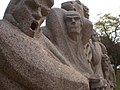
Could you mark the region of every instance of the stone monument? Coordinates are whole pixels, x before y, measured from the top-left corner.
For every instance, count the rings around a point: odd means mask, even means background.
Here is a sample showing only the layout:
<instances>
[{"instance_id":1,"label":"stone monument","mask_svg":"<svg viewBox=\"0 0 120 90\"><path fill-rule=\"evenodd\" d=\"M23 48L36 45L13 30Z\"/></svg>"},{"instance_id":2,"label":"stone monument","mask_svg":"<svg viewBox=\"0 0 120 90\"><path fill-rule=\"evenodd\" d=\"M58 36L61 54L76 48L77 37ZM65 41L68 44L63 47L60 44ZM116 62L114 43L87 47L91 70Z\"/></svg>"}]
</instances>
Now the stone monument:
<instances>
[{"instance_id":1,"label":"stone monument","mask_svg":"<svg viewBox=\"0 0 120 90\"><path fill-rule=\"evenodd\" d=\"M4 16L3 20L0 21L0 89L3 90L89 90L89 84L87 78L85 78L82 74L66 64L64 64L65 60L64 62L54 55L54 53L50 50L48 46L54 47L52 45L52 44L48 45L50 41L43 35L40 28L39 27L43 20L53 4L53 0L11 0L10 4L9 4ZM35 37L38 33L40 35L39 40L37 39L39 38ZM58 51L58 55L60 55L59 53Z\"/></svg>"},{"instance_id":2,"label":"stone monument","mask_svg":"<svg viewBox=\"0 0 120 90\"><path fill-rule=\"evenodd\" d=\"M107 85L106 90L115 90L115 84L116 86L115 82L116 84L116 79L114 70L111 64L109 56L107 54L103 54L102 59L102 66L104 78L106 79L107 83Z\"/></svg>"},{"instance_id":3,"label":"stone monument","mask_svg":"<svg viewBox=\"0 0 120 90\"><path fill-rule=\"evenodd\" d=\"M108 68L105 68L106 63L103 63L108 59L104 56L107 55L107 51L103 44L99 44L99 46L101 51L99 59L96 59L97 55L95 55L93 50L100 50L95 46L93 40L90 45L91 36L95 34L94 33L93 26L89 19L89 13L88 15L89 10L86 6L79 1L80 0L66 2L62 4L62 8L55 8L51 9L54 3L54 0L11 0L6 10L4 15L3 20L0 20L0 90L113 90L115 85L115 77L114 72L112 68L109 63ZM98 75L99 74L96 70L96 68L91 65L96 62L102 62L104 66L99 63L97 69L100 68L102 74ZM40 28L40 26L46 18L46 26ZM89 48L86 48L87 44ZM89 51L91 53L88 55ZM108 85L105 87L106 83ZM94 61L93 63L92 58Z\"/></svg>"},{"instance_id":4,"label":"stone monument","mask_svg":"<svg viewBox=\"0 0 120 90\"><path fill-rule=\"evenodd\" d=\"M80 14L74 11L66 11L62 9L56 8L52 10L51 11L48 15L46 21L46 27L42 28L44 29L43 32L52 43L56 46L59 51L67 60L70 64L70 66L74 67L77 71L83 72L87 75L91 74L93 73L91 67L88 65L90 65L86 59L86 58L83 52L84 52L84 50L82 38L82 27L85 27L86 22L85 24L84 22L86 21L81 21L84 19L79 15ZM91 27L92 29L92 25L90 22ZM53 21L52 22L52 23L49 22Z\"/></svg>"}]
</instances>

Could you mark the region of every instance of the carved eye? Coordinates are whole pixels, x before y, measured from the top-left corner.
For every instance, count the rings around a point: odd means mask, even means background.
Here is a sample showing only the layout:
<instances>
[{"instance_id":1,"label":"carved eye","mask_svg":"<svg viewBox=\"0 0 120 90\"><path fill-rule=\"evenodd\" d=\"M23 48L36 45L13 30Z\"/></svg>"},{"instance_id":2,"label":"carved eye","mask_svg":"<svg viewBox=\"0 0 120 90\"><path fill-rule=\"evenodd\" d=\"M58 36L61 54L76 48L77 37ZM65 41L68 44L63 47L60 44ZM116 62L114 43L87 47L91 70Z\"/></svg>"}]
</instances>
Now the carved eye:
<instances>
[{"instance_id":1,"label":"carved eye","mask_svg":"<svg viewBox=\"0 0 120 90\"><path fill-rule=\"evenodd\" d=\"M66 17L65 21L70 22L72 21L72 18L68 17Z\"/></svg>"},{"instance_id":2,"label":"carved eye","mask_svg":"<svg viewBox=\"0 0 120 90\"><path fill-rule=\"evenodd\" d=\"M75 21L81 20L80 19L80 17L74 17Z\"/></svg>"},{"instance_id":3,"label":"carved eye","mask_svg":"<svg viewBox=\"0 0 120 90\"><path fill-rule=\"evenodd\" d=\"M77 11L75 10L77 9L73 8L74 11Z\"/></svg>"},{"instance_id":4,"label":"carved eye","mask_svg":"<svg viewBox=\"0 0 120 90\"><path fill-rule=\"evenodd\" d=\"M65 20L69 22L73 21L71 20L80 21L80 17L66 17L66 19Z\"/></svg>"}]
</instances>

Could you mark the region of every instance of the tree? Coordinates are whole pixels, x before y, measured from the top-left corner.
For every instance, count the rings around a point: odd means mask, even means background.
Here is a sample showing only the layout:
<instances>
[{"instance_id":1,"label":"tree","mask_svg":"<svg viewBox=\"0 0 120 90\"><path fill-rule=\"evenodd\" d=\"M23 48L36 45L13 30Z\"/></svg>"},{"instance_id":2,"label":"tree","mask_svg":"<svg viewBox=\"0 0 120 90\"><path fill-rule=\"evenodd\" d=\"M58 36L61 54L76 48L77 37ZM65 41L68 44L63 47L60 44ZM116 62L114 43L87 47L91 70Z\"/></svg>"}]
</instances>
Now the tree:
<instances>
[{"instance_id":1,"label":"tree","mask_svg":"<svg viewBox=\"0 0 120 90\"><path fill-rule=\"evenodd\" d=\"M109 12L109 14L100 15L99 20L93 25L95 25L95 29L100 31L98 31L98 32L101 38L102 43L104 43L108 51L109 57L110 55L112 62L114 59L114 62L113 62L115 65L116 67L119 63L120 64L119 60L120 58L120 54L119 56L120 52L120 49L119 51L120 45L119 46L120 42L120 15L116 16L112 16Z\"/></svg>"},{"instance_id":2,"label":"tree","mask_svg":"<svg viewBox=\"0 0 120 90\"><path fill-rule=\"evenodd\" d=\"M120 41L120 15L115 17L116 16L112 16L109 12L109 14L106 14L102 16L101 15L99 19L95 24L95 28L100 30L100 35L103 36L107 36L107 38L112 40L113 42L118 43L116 42Z\"/></svg>"}]
</instances>

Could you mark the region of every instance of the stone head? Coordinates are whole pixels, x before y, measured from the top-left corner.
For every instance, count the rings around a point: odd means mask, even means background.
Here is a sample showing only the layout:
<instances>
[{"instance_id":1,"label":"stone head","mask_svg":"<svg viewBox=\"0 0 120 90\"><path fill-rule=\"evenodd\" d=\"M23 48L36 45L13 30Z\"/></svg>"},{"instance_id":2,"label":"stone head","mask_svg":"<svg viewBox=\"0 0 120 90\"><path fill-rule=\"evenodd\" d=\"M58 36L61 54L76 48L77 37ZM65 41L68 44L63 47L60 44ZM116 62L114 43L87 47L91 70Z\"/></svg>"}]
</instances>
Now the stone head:
<instances>
[{"instance_id":1,"label":"stone head","mask_svg":"<svg viewBox=\"0 0 120 90\"><path fill-rule=\"evenodd\" d=\"M9 21L9 22L13 22L14 25L21 29L21 31L25 33L26 35L31 36L29 33L29 31L33 31L33 32L37 31L44 19L50 9L51 6L52 8L53 2L54 4L53 0L11 0L10 5L8 5L8 7L5 13L4 18L5 19ZM12 20L8 18L9 16L10 15L11 15L13 19Z\"/></svg>"},{"instance_id":2,"label":"stone head","mask_svg":"<svg viewBox=\"0 0 120 90\"><path fill-rule=\"evenodd\" d=\"M98 33L94 30L93 29L93 34L91 36L92 41L94 42L99 41Z\"/></svg>"},{"instance_id":3,"label":"stone head","mask_svg":"<svg viewBox=\"0 0 120 90\"><path fill-rule=\"evenodd\" d=\"M107 54L103 54L102 57L102 66L104 70L107 70L108 69L110 64L111 64L109 56Z\"/></svg>"},{"instance_id":4,"label":"stone head","mask_svg":"<svg viewBox=\"0 0 120 90\"><path fill-rule=\"evenodd\" d=\"M83 10L84 17L88 19L89 19L89 8L82 3L78 0L74 0L76 1L78 5L82 6Z\"/></svg>"},{"instance_id":5,"label":"stone head","mask_svg":"<svg viewBox=\"0 0 120 90\"><path fill-rule=\"evenodd\" d=\"M77 1L68 1L61 4L61 8L62 8L68 11L77 11L80 15L84 17L83 5L82 4L79 0L75 0Z\"/></svg>"},{"instance_id":6,"label":"stone head","mask_svg":"<svg viewBox=\"0 0 120 90\"><path fill-rule=\"evenodd\" d=\"M80 35L80 33L82 29L82 22L81 17L79 13L75 11L67 11L64 15L64 20L66 25L67 31L68 34L71 35Z\"/></svg>"},{"instance_id":7,"label":"stone head","mask_svg":"<svg viewBox=\"0 0 120 90\"><path fill-rule=\"evenodd\" d=\"M81 5L83 5L84 17L88 19L89 19L89 8L83 4Z\"/></svg>"}]
</instances>

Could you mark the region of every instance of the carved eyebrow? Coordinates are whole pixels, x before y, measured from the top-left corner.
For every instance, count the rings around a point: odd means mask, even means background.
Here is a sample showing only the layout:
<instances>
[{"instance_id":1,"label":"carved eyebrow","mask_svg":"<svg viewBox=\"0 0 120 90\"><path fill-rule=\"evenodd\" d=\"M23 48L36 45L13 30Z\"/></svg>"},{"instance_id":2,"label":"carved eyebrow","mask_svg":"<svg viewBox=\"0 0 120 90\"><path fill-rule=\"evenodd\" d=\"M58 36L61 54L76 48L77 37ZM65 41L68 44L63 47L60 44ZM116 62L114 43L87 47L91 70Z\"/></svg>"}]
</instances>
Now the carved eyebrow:
<instances>
[{"instance_id":1,"label":"carved eyebrow","mask_svg":"<svg viewBox=\"0 0 120 90\"><path fill-rule=\"evenodd\" d=\"M73 18L80 19L80 17L78 16L66 16L66 18Z\"/></svg>"}]
</instances>

